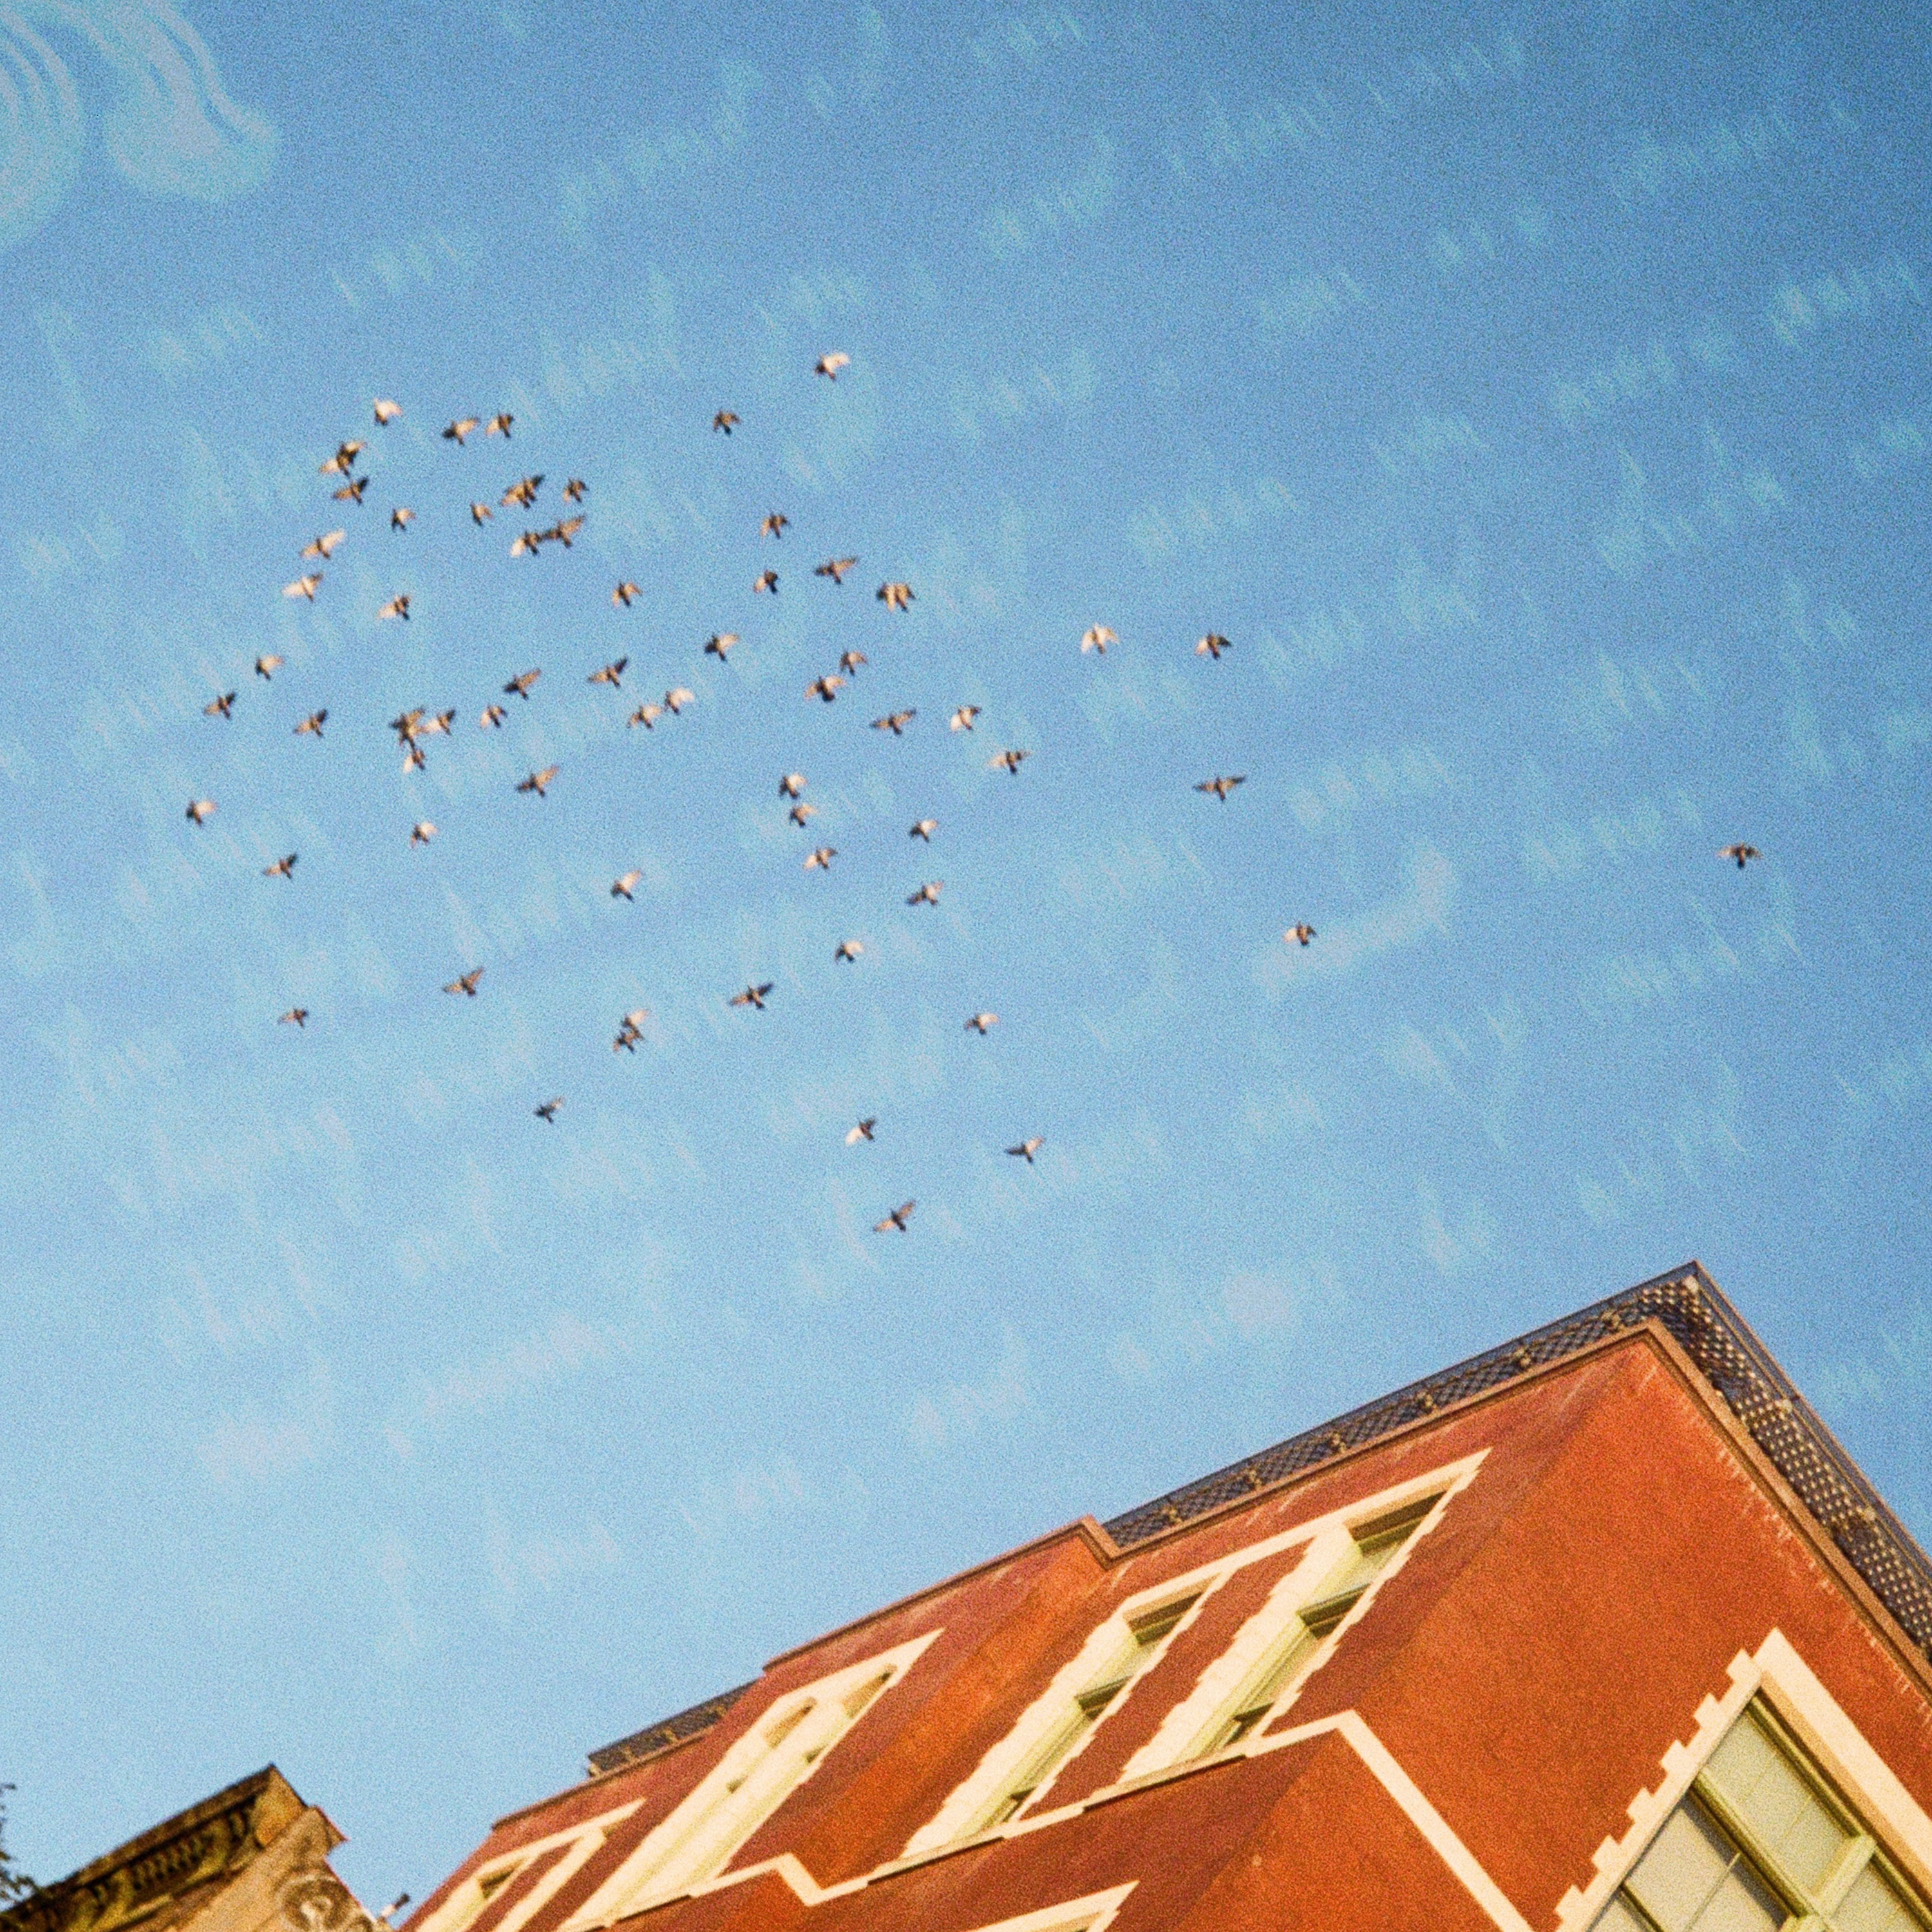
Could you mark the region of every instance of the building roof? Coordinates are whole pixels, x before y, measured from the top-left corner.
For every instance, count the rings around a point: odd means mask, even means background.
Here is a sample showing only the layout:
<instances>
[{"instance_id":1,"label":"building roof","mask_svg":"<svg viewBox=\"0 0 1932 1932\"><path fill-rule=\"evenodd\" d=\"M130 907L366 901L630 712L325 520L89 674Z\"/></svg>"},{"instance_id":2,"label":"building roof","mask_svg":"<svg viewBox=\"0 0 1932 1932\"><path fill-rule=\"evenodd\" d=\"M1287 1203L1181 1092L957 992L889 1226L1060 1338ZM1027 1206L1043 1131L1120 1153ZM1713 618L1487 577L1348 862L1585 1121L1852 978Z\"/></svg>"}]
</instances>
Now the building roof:
<instances>
[{"instance_id":1,"label":"building roof","mask_svg":"<svg viewBox=\"0 0 1932 1932\"><path fill-rule=\"evenodd\" d=\"M1304 1475L1340 1456L1569 1358L1646 1322L1656 1322L1683 1350L1718 1398L1918 1649L1932 1660L1932 1563L1700 1264L1695 1262L1628 1288L1358 1408L1111 1519L1102 1526L1118 1549L1126 1550ZM643 1760L702 1734L724 1717L749 1684L723 1693L590 1754L590 1774L597 1776Z\"/></svg>"}]
</instances>

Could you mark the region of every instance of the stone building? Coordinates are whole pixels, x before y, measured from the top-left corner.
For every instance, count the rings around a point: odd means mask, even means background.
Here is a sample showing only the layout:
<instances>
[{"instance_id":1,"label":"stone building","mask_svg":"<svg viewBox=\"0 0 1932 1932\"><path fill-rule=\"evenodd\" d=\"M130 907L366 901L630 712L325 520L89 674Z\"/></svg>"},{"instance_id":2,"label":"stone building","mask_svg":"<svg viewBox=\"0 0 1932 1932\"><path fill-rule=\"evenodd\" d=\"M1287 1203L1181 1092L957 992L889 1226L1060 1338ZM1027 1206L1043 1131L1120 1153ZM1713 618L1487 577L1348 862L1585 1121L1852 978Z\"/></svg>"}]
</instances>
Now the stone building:
<instances>
[{"instance_id":1,"label":"stone building","mask_svg":"<svg viewBox=\"0 0 1932 1932\"><path fill-rule=\"evenodd\" d=\"M1932 1568L1704 1271L1694 1266L1624 1292L1103 1524L1085 1518L772 1660L757 1681L592 1754L585 1781L503 1819L410 1922L416 1932L1929 1932L1932 1922Z\"/></svg>"},{"instance_id":2,"label":"stone building","mask_svg":"<svg viewBox=\"0 0 1932 1932\"><path fill-rule=\"evenodd\" d=\"M329 1856L344 1838L319 1808L307 1804L272 1765L162 1823L0 1913L0 1932L374 1932L374 1923L330 1868Z\"/></svg>"}]
</instances>

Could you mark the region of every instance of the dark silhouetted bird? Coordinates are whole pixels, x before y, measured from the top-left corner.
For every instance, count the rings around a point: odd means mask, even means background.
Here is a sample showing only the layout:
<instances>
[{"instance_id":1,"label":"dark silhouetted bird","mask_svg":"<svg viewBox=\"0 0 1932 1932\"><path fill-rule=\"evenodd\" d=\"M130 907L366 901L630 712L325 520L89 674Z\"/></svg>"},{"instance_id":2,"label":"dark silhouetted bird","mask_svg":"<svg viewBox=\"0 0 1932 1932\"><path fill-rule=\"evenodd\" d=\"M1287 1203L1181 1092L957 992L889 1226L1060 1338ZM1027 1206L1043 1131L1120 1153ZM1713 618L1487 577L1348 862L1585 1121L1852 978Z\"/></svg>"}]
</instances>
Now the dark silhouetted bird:
<instances>
[{"instance_id":1,"label":"dark silhouetted bird","mask_svg":"<svg viewBox=\"0 0 1932 1932\"><path fill-rule=\"evenodd\" d=\"M620 605L627 609L640 593L639 585L630 580L620 581L613 591L611 599L614 607Z\"/></svg>"},{"instance_id":2,"label":"dark silhouetted bird","mask_svg":"<svg viewBox=\"0 0 1932 1932\"><path fill-rule=\"evenodd\" d=\"M890 581L881 584L875 592L875 598L886 604L890 609L903 611L914 601L914 594L908 584L902 582Z\"/></svg>"},{"instance_id":3,"label":"dark silhouetted bird","mask_svg":"<svg viewBox=\"0 0 1932 1932\"><path fill-rule=\"evenodd\" d=\"M186 809L185 816L198 826L204 825L217 808L214 802L211 800L199 799L190 800Z\"/></svg>"},{"instance_id":4,"label":"dark silhouetted bird","mask_svg":"<svg viewBox=\"0 0 1932 1932\"><path fill-rule=\"evenodd\" d=\"M1230 639L1218 634L1210 632L1201 638L1195 648L1196 655L1209 656L1217 660L1222 653L1232 647Z\"/></svg>"},{"instance_id":5,"label":"dark silhouetted bird","mask_svg":"<svg viewBox=\"0 0 1932 1932\"><path fill-rule=\"evenodd\" d=\"M412 508L404 506L398 506L392 508L390 520L392 530L398 531L406 531L407 526L415 520L416 514Z\"/></svg>"},{"instance_id":6,"label":"dark silhouetted bird","mask_svg":"<svg viewBox=\"0 0 1932 1932\"><path fill-rule=\"evenodd\" d=\"M1761 859L1763 856L1760 849L1745 843L1736 842L1720 850L1720 857L1734 861L1738 869L1742 871L1750 861Z\"/></svg>"},{"instance_id":7,"label":"dark silhouetted bird","mask_svg":"<svg viewBox=\"0 0 1932 1932\"><path fill-rule=\"evenodd\" d=\"M425 820L418 821L411 827L410 842L412 845L426 845L436 836L437 828L433 822Z\"/></svg>"},{"instance_id":8,"label":"dark silhouetted bird","mask_svg":"<svg viewBox=\"0 0 1932 1932\"><path fill-rule=\"evenodd\" d=\"M1011 775L1016 776L1021 764L1032 755L1030 751L1022 748L1002 751L988 761L989 767L1004 769Z\"/></svg>"},{"instance_id":9,"label":"dark silhouetted bird","mask_svg":"<svg viewBox=\"0 0 1932 1932\"><path fill-rule=\"evenodd\" d=\"M830 578L836 584L842 584L847 574L855 567L860 560L856 555L827 560L814 568L814 575Z\"/></svg>"},{"instance_id":10,"label":"dark silhouetted bird","mask_svg":"<svg viewBox=\"0 0 1932 1932\"><path fill-rule=\"evenodd\" d=\"M508 714L504 707L494 702L486 706L479 716L479 726L482 728L500 728L506 721Z\"/></svg>"},{"instance_id":11,"label":"dark silhouetted bird","mask_svg":"<svg viewBox=\"0 0 1932 1932\"><path fill-rule=\"evenodd\" d=\"M334 552L346 539L346 531L337 530L320 536L304 548L300 554L304 560L319 559L326 561L331 558Z\"/></svg>"},{"instance_id":12,"label":"dark silhouetted bird","mask_svg":"<svg viewBox=\"0 0 1932 1932\"><path fill-rule=\"evenodd\" d=\"M628 657L625 656L606 664L590 675L586 680L594 684L606 684L614 688L621 688L621 676L628 664Z\"/></svg>"},{"instance_id":13,"label":"dark silhouetted bird","mask_svg":"<svg viewBox=\"0 0 1932 1932\"><path fill-rule=\"evenodd\" d=\"M1034 1164L1035 1154L1043 1144L1043 1137L1033 1136L1023 1140L1021 1143L1008 1148L1004 1150L1009 1156L1024 1158L1029 1165Z\"/></svg>"},{"instance_id":14,"label":"dark silhouetted bird","mask_svg":"<svg viewBox=\"0 0 1932 1932\"><path fill-rule=\"evenodd\" d=\"M778 586L778 575L775 569L768 568L760 572L752 586L754 594L765 593L776 594Z\"/></svg>"},{"instance_id":15,"label":"dark silhouetted bird","mask_svg":"<svg viewBox=\"0 0 1932 1932\"><path fill-rule=\"evenodd\" d=\"M789 526L790 519L782 513L774 511L766 514L761 521L760 535L776 538L782 538L783 529Z\"/></svg>"},{"instance_id":16,"label":"dark silhouetted bird","mask_svg":"<svg viewBox=\"0 0 1932 1932\"><path fill-rule=\"evenodd\" d=\"M932 833L939 827L937 820L926 818L915 821L909 830L908 837L917 838L930 844Z\"/></svg>"},{"instance_id":17,"label":"dark silhouetted bird","mask_svg":"<svg viewBox=\"0 0 1932 1932\"><path fill-rule=\"evenodd\" d=\"M872 729L890 731L895 736L903 736L904 728L916 716L916 709L906 709L889 714L872 722Z\"/></svg>"},{"instance_id":18,"label":"dark silhouetted bird","mask_svg":"<svg viewBox=\"0 0 1932 1932\"><path fill-rule=\"evenodd\" d=\"M647 703L639 706L626 719L627 727L633 728L640 724L647 729L654 728L656 720L664 713L664 707L658 704Z\"/></svg>"},{"instance_id":19,"label":"dark silhouetted bird","mask_svg":"<svg viewBox=\"0 0 1932 1932\"><path fill-rule=\"evenodd\" d=\"M835 953L835 962L838 963L854 962L862 956L865 950L863 942L856 939L848 939L841 942Z\"/></svg>"},{"instance_id":20,"label":"dark silhouetted bird","mask_svg":"<svg viewBox=\"0 0 1932 1932\"><path fill-rule=\"evenodd\" d=\"M562 491L564 500L574 503L582 502L588 487L583 479L574 477L568 479Z\"/></svg>"},{"instance_id":21,"label":"dark silhouetted bird","mask_svg":"<svg viewBox=\"0 0 1932 1932\"><path fill-rule=\"evenodd\" d=\"M835 674L819 677L807 687L806 694L808 698L816 696L826 704L834 702L838 691L847 680Z\"/></svg>"},{"instance_id":22,"label":"dark silhouetted bird","mask_svg":"<svg viewBox=\"0 0 1932 1932\"><path fill-rule=\"evenodd\" d=\"M447 994L459 994L473 998L476 994L484 969L481 967L473 969L444 986L442 989Z\"/></svg>"},{"instance_id":23,"label":"dark silhouetted bird","mask_svg":"<svg viewBox=\"0 0 1932 1932\"><path fill-rule=\"evenodd\" d=\"M485 430L486 437L500 434L508 440L510 437L514 417L506 412L496 414L488 422Z\"/></svg>"},{"instance_id":24,"label":"dark silhouetted bird","mask_svg":"<svg viewBox=\"0 0 1932 1932\"><path fill-rule=\"evenodd\" d=\"M514 789L519 793L530 793L541 797L547 795L547 788L558 774L560 766L554 764L538 771L533 771L517 784Z\"/></svg>"},{"instance_id":25,"label":"dark silhouetted bird","mask_svg":"<svg viewBox=\"0 0 1932 1932\"><path fill-rule=\"evenodd\" d=\"M304 1006L296 1006L290 1008L278 1016L278 1024L292 1024L300 1029L304 1027L310 1010Z\"/></svg>"},{"instance_id":26,"label":"dark silhouetted bird","mask_svg":"<svg viewBox=\"0 0 1932 1932\"><path fill-rule=\"evenodd\" d=\"M734 1006L749 1006L760 1010L764 1010L766 998L772 989L772 982L748 984L743 991L731 998L728 1004Z\"/></svg>"},{"instance_id":27,"label":"dark silhouetted bird","mask_svg":"<svg viewBox=\"0 0 1932 1932\"><path fill-rule=\"evenodd\" d=\"M284 660L280 656L271 653L259 656L254 663L255 674L266 681L272 681L274 672L282 667Z\"/></svg>"},{"instance_id":28,"label":"dark silhouetted bird","mask_svg":"<svg viewBox=\"0 0 1932 1932\"><path fill-rule=\"evenodd\" d=\"M615 897L621 897L628 901L632 900L634 889L644 876L641 870L632 869L624 873L614 880L610 888L610 896Z\"/></svg>"},{"instance_id":29,"label":"dark silhouetted bird","mask_svg":"<svg viewBox=\"0 0 1932 1932\"><path fill-rule=\"evenodd\" d=\"M399 418L404 413L400 406L392 400L378 398L374 403L374 415L376 423L380 426L386 426L392 421ZM400 1903L406 1903L406 1898Z\"/></svg>"},{"instance_id":30,"label":"dark silhouetted bird","mask_svg":"<svg viewBox=\"0 0 1932 1932\"><path fill-rule=\"evenodd\" d=\"M674 687L664 694L664 708L674 716L679 715L683 708L694 701L694 694L689 689L682 687Z\"/></svg>"},{"instance_id":31,"label":"dark silhouetted bird","mask_svg":"<svg viewBox=\"0 0 1932 1932\"><path fill-rule=\"evenodd\" d=\"M532 668L512 677L502 688L504 694L515 694L527 701L531 688L541 678L542 670L539 667Z\"/></svg>"},{"instance_id":32,"label":"dark silhouetted bird","mask_svg":"<svg viewBox=\"0 0 1932 1932\"><path fill-rule=\"evenodd\" d=\"M720 410L713 416L712 428L714 433L722 432L729 436L742 420L736 413L728 410Z\"/></svg>"},{"instance_id":33,"label":"dark silhouetted bird","mask_svg":"<svg viewBox=\"0 0 1932 1932\"><path fill-rule=\"evenodd\" d=\"M323 575L318 572L308 574L284 586L283 595L287 598L301 597L313 602Z\"/></svg>"},{"instance_id":34,"label":"dark silhouetted bird","mask_svg":"<svg viewBox=\"0 0 1932 1932\"><path fill-rule=\"evenodd\" d=\"M983 1036L989 1030L992 1025L998 1022L999 1016L995 1013L990 1012L981 1012L970 1016L964 1024L967 1029L975 1030Z\"/></svg>"},{"instance_id":35,"label":"dark silhouetted bird","mask_svg":"<svg viewBox=\"0 0 1932 1932\"><path fill-rule=\"evenodd\" d=\"M835 381L840 370L850 365L850 357L844 352L834 350L820 356L814 364L813 373Z\"/></svg>"},{"instance_id":36,"label":"dark silhouetted bird","mask_svg":"<svg viewBox=\"0 0 1932 1932\"><path fill-rule=\"evenodd\" d=\"M563 1096L554 1096L547 1101L536 1106L532 1110L535 1116L547 1123L554 1124L558 1111L563 1103Z\"/></svg>"},{"instance_id":37,"label":"dark silhouetted bird","mask_svg":"<svg viewBox=\"0 0 1932 1932\"><path fill-rule=\"evenodd\" d=\"M461 446L466 442L466 437L478 427L479 419L473 417L456 419L451 423L440 433L444 440L452 440Z\"/></svg>"},{"instance_id":38,"label":"dark silhouetted bird","mask_svg":"<svg viewBox=\"0 0 1932 1932\"><path fill-rule=\"evenodd\" d=\"M796 799L805 788L807 781L803 773L794 772L784 775L779 782L778 790L781 796Z\"/></svg>"},{"instance_id":39,"label":"dark silhouetted bird","mask_svg":"<svg viewBox=\"0 0 1932 1932\"><path fill-rule=\"evenodd\" d=\"M704 646L704 654L716 656L722 664L728 661L729 652L737 645L739 640L736 633L714 634Z\"/></svg>"},{"instance_id":40,"label":"dark silhouetted bird","mask_svg":"<svg viewBox=\"0 0 1932 1932\"><path fill-rule=\"evenodd\" d=\"M955 710L948 722L951 731L972 731L974 728L974 720L981 714L982 707L973 705L963 705Z\"/></svg>"},{"instance_id":41,"label":"dark silhouetted bird","mask_svg":"<svg viewBox=\"0 0 1932 1932\"><path fill-rule=\"evenodd\" d=\"M225 694L219 694L203 707L204 715L230 718L238 693L231 690Z\"/></svg>"},{"instance_id":42,"label":"dark silhouetted bird","mask_svg":"<svg viewBox=\"0 0 1932 1932\"><path fill-rule=\"evenodd\" d=\"M1104 655L1108 647L1118 641L1116 634L1109 626L1096 625L1089 628L1082 638L1081 647L1082 652L1093 652Z\"/></svg>"},{"instance_id":43,"label":"dark silhouetted bird","mask_svg":"<svg viewBox=\"0 0 1932 1932\"><path fill-rule=\"evenodd\" d=\"M889 1212L884 1218L874 1226L874 1232L884 1232L896 1230L902 1233L907 1232L909 1219L916 1205L915 1201L908 1200Z\"/></svg>"},{"instance_id":44,"label":"dark silhouetted bird","mask_svg":"<svg viewBox=\"0 0 1932 1932\"><path fill-rule=\"evenodd\" d=\"M908 906L916 906L923 904L938 905L944 882L934 880L926 883L907 898Z\"/></svg>"},{"instance_id":45,"label":"dark silhouetted bird","mask_svg":"<svg viewBox=\"0 0 1932 1932\"><path fill-rule=\"evenodd\" d=\"M279 877L292 879L292 870L298 856L296 853L290 853L263 868L263 875L268 877Z\"/></svg>"},{"instance_id":46,"label":"dark silhouetted bird","mask_svg":"<svg viewBox=\"0 0 1932 1932\"><path fill-rule=\"evenodd\" d=\"M410 598L407 593L401 593L391 599L381 608L377 614L380 620L398 619L408 622L410 612Z\"/></svg>"},{"instance_id":47,"label":"dark silhouetted bird","mask_svg":"<svg viewBox=\"0 0 1932 1932\"><path fill-rule=\"evenodd\" d=\"M1303 921L1288 928L1284 933L1284 940L1305 948L1318 934L1311 924Z\"/></svg>"},{"instance_id":48,"label":"dark silhouetted bird","mask_svg":"<svg viewBox=\"0 0 1932 1932\"><path fill-rule=\"evenodd\" d=\"M862 1142L870 1142L874 1140L877 1117L867 1117L857 1122L844 1136L844 1143L849 1147Z\"/></svg>"},{"instance_id":49,"label":"dark silhouetted bird","mask_svg":"<svg viewBox=\"0 0 1932 1932\"><path fill-rule=\"evenodd\" d=\"M1233 789L1245 782L1244 775L1216 776L1195 784L1195 789L1204 794L1211 794L1224 803Z\"/></svg>"},{"instance_id":50,"label":"dark silhouetted bird","mask_svg":"<svg viewBox=\"0 0 1932 1932\"><path fill-rule=\"evenodd\" d=\"M328 713L326 707L310 713L293 728L293 735L311 735L320 739Z\"/></svg>"},{"instance_id":51,"label":"dark silhouetted bird","mask_svg":"<svg viewBox=\"0 0 1932 1932\"><path fill-rule=\"evenodd\" d=\"M332 493L334 500L351 501L360 506L367 490L369 478L365 477L353 479Z\"/></svg>"}]
</instances>

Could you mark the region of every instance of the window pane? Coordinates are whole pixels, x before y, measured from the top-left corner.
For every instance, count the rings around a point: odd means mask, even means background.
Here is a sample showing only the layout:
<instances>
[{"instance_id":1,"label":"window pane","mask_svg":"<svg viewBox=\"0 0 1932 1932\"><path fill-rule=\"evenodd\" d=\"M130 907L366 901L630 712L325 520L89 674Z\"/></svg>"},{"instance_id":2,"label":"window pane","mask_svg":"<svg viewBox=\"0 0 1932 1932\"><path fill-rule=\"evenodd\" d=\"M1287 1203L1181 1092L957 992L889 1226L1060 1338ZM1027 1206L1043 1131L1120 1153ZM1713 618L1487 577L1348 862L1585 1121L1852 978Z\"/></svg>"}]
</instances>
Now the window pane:
<instances>
[{"instance_id":1,"label":"window pane","mask_svg":"<svg viewBox=\"0 0 1932 1932\"><path fill-rule=\"evenodd\" d=\"M1664 1932L1690 1932L1730 1870L1735 1856L1733 1848L1700 1810L1687 1804L1674 1811L1627 1881L1627 1888Z\"/></svg>"},{"instance_id":2,"label":"window pane","mask_svg":"<svg viewBox=\"0 0 1932 1932\"><path fill-rule=\"evenodd\" d=\"M1780 1902L1740 1857L1694 1923L1696 1932L1774 1932L1785 1924L1786 1916Z\"/></svg>"},{"instance_id":3,"label":"window pane","mask_svg":"<svg viewBox=\"0 0 1932 1932\"><path fill-rule=\"evenodd\" d=\"M1621 1894L1615 1896L1595 1924L1592 1932L1651 1932L1651 1928Z\"/></svg>"},{"instance_id":4,"label":"window pane","mask_svg":"<svg viewBox=\"0 0 1932 1932\"><path fill-rule=\"evenodd\" d=\"M1748 1714L1731 1730L1711 1760L1706 1775L1776 1858L1786 1874L1808 1892L1816 1893L1850 1844L1851 1838L1766 1730Z\"/></svg>"},{"instance_id":5,"label":"window pane","mask_svg":"<svg viewBox=\"0 0 1932 1932\"><path fill-rule=\"evenodd\" d=\"M1852 1885L1834 1916L1841 1932L1918 1932L1921 1922L1910 1912L1897 1891L1875 1868L1868 1864Z\"/></svg>"}]
</instances>

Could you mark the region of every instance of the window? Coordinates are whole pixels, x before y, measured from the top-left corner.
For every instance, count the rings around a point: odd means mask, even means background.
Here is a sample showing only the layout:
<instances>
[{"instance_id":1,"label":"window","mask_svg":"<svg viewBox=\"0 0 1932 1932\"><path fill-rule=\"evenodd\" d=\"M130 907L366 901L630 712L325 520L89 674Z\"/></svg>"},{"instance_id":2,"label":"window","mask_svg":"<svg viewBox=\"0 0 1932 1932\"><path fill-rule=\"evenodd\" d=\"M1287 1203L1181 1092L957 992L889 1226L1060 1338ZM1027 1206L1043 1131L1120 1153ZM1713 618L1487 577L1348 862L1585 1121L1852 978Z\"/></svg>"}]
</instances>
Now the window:
<instances>
[{"instance_id":1,"label":"window","mask_svg":"<svg viewBox=\"0 0 1932 1932\"><path fill-rule=\"evenodd\" d=\"M1250 1670L1234 1695L1223 1705L1187 1756L1203 1756L1231 1748L1263 1725L1286 1688L1299 1676L1313 1654L1342 1622L1440 1499L1433 1496L1416 1501L1351 1530L1352 1546Z\"/></svg>"},{"instance_id":2,"label":"window","mask_svg":"<svg viewBox=\"0 0 1932 1932\"><path fill-rule=\"evenodd\" d=\"M1071 1706L1049 1729L993 1801L969 1826L968 1834L992 1828L1022 1811L1150 1660L1160 1643L1172 1633L1198 1599L1198 1592L1129 1619L1125 1637L1100 1671L1074 1696Z\"/></svg>"},{"instance_id":3,"label":"window","mask_svg":"<svg viewBox=\"0 0 1932 1932\"><path fill-rule=\"evenodd\" d=\"M746 1842L766 1822L887 1688L898 1682L938 1634L937 1630L805 1685L772 1705L751 1730L730 1746L716 1766L642 1841L625 1862L568 1918L566 1932L608 1924L651 1903L676 1896L722 1872Z\"/></svg>"},{"instance_id":4,"label":"window","mask_svg":"<svg viewBox=\"0 0 1932 1932\"><path fill-rule=\"evenodd\" d=\"M1596 1924L1596 1932L1928 1932L1932 1919L1883 1858L1872 1837L1827 1786L1760 1700L1749 1706L1714 1751L1689 1793L1670 1814Z\"/></svg>"}]
</instances>

